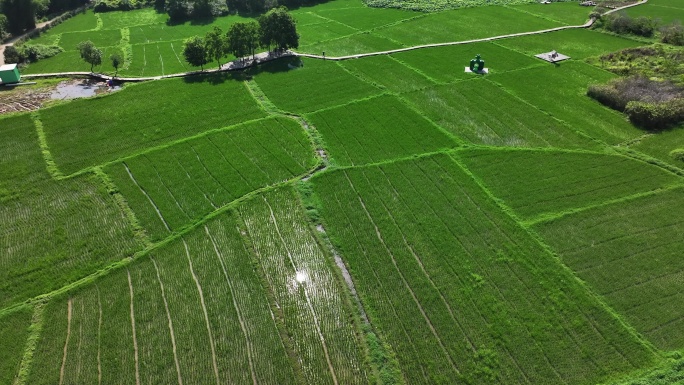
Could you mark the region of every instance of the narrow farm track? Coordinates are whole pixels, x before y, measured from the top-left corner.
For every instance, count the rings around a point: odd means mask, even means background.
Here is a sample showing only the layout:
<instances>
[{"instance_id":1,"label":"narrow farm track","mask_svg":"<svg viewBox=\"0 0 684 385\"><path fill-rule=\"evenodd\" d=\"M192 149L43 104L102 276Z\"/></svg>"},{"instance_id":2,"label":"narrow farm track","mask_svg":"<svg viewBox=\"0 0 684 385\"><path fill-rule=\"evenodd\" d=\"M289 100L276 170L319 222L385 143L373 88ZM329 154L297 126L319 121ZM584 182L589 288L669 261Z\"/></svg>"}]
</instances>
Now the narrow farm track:
<instances>
[{"instance_id":1,"label":"narrow farm track","mask_svg":"<svg viewBox=\"0 0 684 385\"><path fill-rule=\"evenodd\" d=\"M67 303L67 330L65 344L64 343L62 362L60 370L60 374L59 385L62 385L64 382L64 376L67 358L68 347L70 339L71 333L71 325L73 309L73 300L74 299L70 298Z\"/></svg>"},{"instance_id":2,"label":"narrow farm track","mask_svg":"<svg viewBox=\"0 0 684 385\"><path fill-rule=\"evenodd\" d=\"M102 385L102 376L101 353L101 337L102 321L103 323L102 316L102 306L99 288L96 284L95 287L97 292L98 306L98 329L97 334L98 344L97 357L98 379L98 385Z\"/></svg>"},{"instance_id":3,"label":"narrow farm track","mask_svg":"<svg viewBox=\"0 0 684 385\"><path fill-rule=\"evenodd\" d=\"M563 26L549 29L502 35L484 38L450 42L426 44L390 50L335 57L307 54L289 50L277 55L273 55L269 52L263 52L255 55L253 59L246 57L229 62L216 69L186 72L148 77L120 77L90 72L67 72L32 74L22 75L22 78L30 79L52 77L81 77L85 76L102 80L115 80L123 82L139 82L191 76L201 74L207 74L241 70L253 65L293 56L324 60L339 61L391 54L427 48L460 45L482 42L487 42L523 36L535 35L571 29L580 29L592 27L596 19L591 19L581 25ZM640 2L616 8L605 13L605 15L647 3L648 0L642 0Z\"/></svg>"}]
</instances>

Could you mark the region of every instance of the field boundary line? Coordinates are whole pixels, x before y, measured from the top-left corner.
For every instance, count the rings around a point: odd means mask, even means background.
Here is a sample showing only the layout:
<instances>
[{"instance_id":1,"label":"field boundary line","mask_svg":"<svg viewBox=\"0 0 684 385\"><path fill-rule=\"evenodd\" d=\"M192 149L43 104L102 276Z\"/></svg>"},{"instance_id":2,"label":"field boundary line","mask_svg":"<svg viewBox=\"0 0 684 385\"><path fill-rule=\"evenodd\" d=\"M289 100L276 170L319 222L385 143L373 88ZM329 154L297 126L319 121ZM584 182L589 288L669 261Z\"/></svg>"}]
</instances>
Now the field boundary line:
<instances>
[{"instance_id":1,"label":"field boundary line","mask_svg":"<svg viewBox=\"0 0 684 385\"><path fill-rule=\"evenodd\" d=\"M334 385L339 385L338 379L332 364L326 343L320 327L320 322L311 302L309 295L306 289L303 290L306 302L312 314L315 328L319 337ZM298 270L293 258L290 249L287 245L279 227L272 208L265 195L261 195L270 212L270 218L272 221L281 243L287 253L288 259L293 269L296 271Z\"/></svg>"},{"instance_id":2,"label":"field boundary line","mask_svg":"<svg viewBox=\"0 0 684 385\"><path fill-rule=\"evenodd\" d=\"M509 9L525 14L541 19L564 25L571 25L567 23L557 20L550 18L546 15L537 14L529 11L527 10L520 9L520 7L511 6L507 4L503 4L502 6L507 9Z\"/></svg>"},{"instance_id":3,"label":"field boundary line","mask_svg":"<svg viewBox=\"0 0 684 385\"><path fill-rule=\"evenodd\" d=\"M53 179L58 180L66 178L62 173L57 166L47 142L47 138L44 130L43 125L38 112L32 112L31 115L37 134L40 148L43 159L46 164L46 169Z\"/></svg>"},{"instance_id":4,"label":"field boundary line","mask_svg":"<svg viewBox=\"0 0 684 385\"><path fill-rule=\"evenodd\" d=\"M611 146L615 151L622 155L635 160L658 167L673 174L680 177L684 177L684 170L676 166L667 163L661 160L636 150L630 148L619 146Z\"/></svg>"},{"instance_id":5,"label":"field boundary line","mask_svg":"<svg viewBox=\"0 0 684 385\"><path fill-rule=\"evenodd\" d=\"M135 373L136 385L141 385L139 369L139 359L137 339L136 332L135 320L134 309L134 295L132 281L130 273L130 270L127 269L127 274L129 290L130 298L130 317L132 329L132 333L134 352Z\"/></svg>"},{"instance_id":6,"label":"field boundary line","mask_svg":"<svg viewBox=\"0 0 684 385\"><path fill-rule=\"evenodd\" d=\"M553 213L542 214L527 220L521 220L520 222L523 226L530 227L543 223L554 221L564 217L599 208L616 204L628 202L642 198L648 197L665 193L672 190L680 189L684 186L678 185L662 187L651 190L604 201L599 203Z\"/></svg>"},{"instance_id":7,"label":"field boundary line","mask_svg":"<svg viewBox=\"0 0 684 385\"><path fill-rule=\"evenodd\" d=\"M29 372L31 368L34 353L37 347L38 341L42 333L43 325L43 313L45 304L43 301L35 304L30 325L28 327L28 334L22 359L20 365L18 373L12 384L15 385L24 385L27 383Z\"/></svg>"},{"instance_id":8,"label":"field boundary line","mask_svg":"<svg viewBox=\"0 0 684 385\"><path fill-rule=\"evenodd\" d=\"M183 385L182 377L177 353L177 348L174 329L172 319L170 313L163 283L160 274L158 266L155 259L151 255L149 260L151 260L155 269L157 280L160 286L161 293L164 304L165 310L167 316L168 324L172 346L172 352L173 352L175 368L177 373L178 384Z\"/></svg>"},{"instance_id":9,"label":"field boundary line","mask_svg":"<svg viewBox=\"0 0 684 385\"><path fill-rule=\"evenodd\" d=\"M215 343L205 302L204 295L200 282L195 272L187 243L184 238L181 238L184 246L186 255L189 265L189 269L197 289L202 310L204 317L209 339L210 347L212 355L212 365L217 385L220 385L219 373L216 358Z\"/></svg>"},{"instance_id":10,"label":"field boundary line","mask_svg":"<svg viewBox=\"0 0 684 385\"><path fill-rule=\"evenodd\" d=\"M62 385L64 382L64 376L67 358L68 348L69 343L71 334L71 327L73 311L73 298L69 298L67 302L67 326L65 344L64 342L62 361L60 369L59 385Z\"/></svg>"},{"instance_id":11,"label":"field boundary line","mask_svg":"<svg viewBox=\"0 0 684 385\"><path fill-rule=\"evenodd\" d=\"M121 193L118 188L108 175L99 167L95 167L93 171L96 176L99 177L102 183L107 190L110 196L112 196L129 223L136 239L138 239L144 247L151 245L151 242L145 228L140 223L134 211L130 207L125 197ZM134 178L133 181L140 190L150 199ZM131 175L129 170L127 169L130 177Z\"/></svg>"},{"instance_id":12,"label":"field boundary line","mask_svg":"<svg viewBox=\"0 0 684 385\"><path fill-rule=\"evenodd\" d=\"M543 239L538 233L531 228L524 225L514 212L500 199L496 197L474 173L459 159L453 156L449 157L468 175L485 194L490 199L516 224L535 242L545 251L548 257L552 258L555 263L572 278L587 295L587 296L595 301L596 305L608 313L633 339L655 357L661 357L660 351L648 340L641 335L625 318L608 305L601 295L597 293L585 282L568 266L562 261L560 257ZM614 349L620 353L614 345L610 344Z\"/></svg>"},{"instance_id":13,"label":"field boundary line","mask_svg":"<svg viewBox=\"0 0 684 385\"><path fill-rule=\"evenodd\" d=\"M489 79L484 79L487 81L496 86L509 97L513 98L522 103L532 108L555 121L570 131L575 133L580 136L597 143L604 147L611 146L602 140L593 137L583 131L575 128L564 120L542 109L538 106L528 101L513 93L508 89L499 83L497 83ZM514 52L518 52L518 51L499 45L500 47L508 49ZM512 147L502 147L505 148L514 148Z\"/></svg>"},{"instance_id":14,"label":"field boundary line","mask_svg":"<svg viewBox=\"0 0 684 385\"><path fill-rule=\"evenodd\" d=\"M609 316L613 316L625 329L633 337L635 342L641 343L643 347L647 348L647 346L635 331L628 328L628 324L623 324L621 319L617 316L609 306L580 279L573 270L569 268L535 232L528 228L523 227L518 218L503 201L495 197L485 186L478 177L462 164L460 159L454 158L452 155L452 160L481 188L483 193L488 197L518 225L525 231L532 241L537 243L547 254L547 256L552 258L551 261L556 263L560 269L568 274L579 284L579 288L584 291L588 298L596 301L596 305L603 308ZM633 367L638 368L628 359L627 359L614 343L607 341L599 329L596 328L591 317L586 315L582 308L578 306L577 308L582 314L588 323L592 324L592 330L628 363ZM578 347L581 347L581 343L577 339L573 333L567 333ZM602 368L595 359L591 358L591 363L598 369ZM524 282L513 269L511 271L520 282ZM564 330L568 331L565 326L562 326ZM513 240L506 234L510 241ZM655 350L650 351L655 354Z\"/></svg>"},{"instance_id":15,"label":"field boundary line","mask_svg":"<svg viewBox=\"0 0 684 385\"><path fill-rule=\"evenodd\" d=\"M438 157L431 157L430 159L458 188L462 197L466 197L471 206L477 206L472 194L466 191L463 185L446 170L443 165L437 162ZM439 220L449 233L458 243L462 249L472 261L477 261L470 250L444 219L440 218ZM446 192L435 183L434 178L434 174L428 173L420 163L416 162L416 164L426 178L435 185L436 189L447 202L453 201ZM503 345L502 347L524 378L529 385L531 382L528 375L507 346ZM553 370L557 377L563 382L562 377L558 374L557 369L553 366L548 358L544 349L540 346L538 341L534 340L535 345L542 354L549 367ZM509 301L492 278L489 273L484 270L483 272L489 281L499 294L500 298L505 302ZM505 231L501 227L497 226L494 222L488 215L484 214L487 219L495 228L513 244L515 244ZM421 195L421 199L437 219L440 215L430 203L431 201ZM460 219L469 226L472 230L476 231L471 219L459 212ZM482 320L486 323L484 315L472 298L469 298L470 302ZM527 284L507 265L508 269L511 273L521 285L527 288ZM400 172L412 188L417 191L418 189L408 176L400 168ZM457 269L451 269L461 285L465 284L463 279L459 276ZM523 326L530 337L532 335L527 324ZM481 237L480 240L489 246L489 240ZM526 303L531 304L530 300L526 298ZM482 270L482 265L476 262ZM517 307L514 303L512 307ZM448 158L450 162L452 158Z\"/></svg>"},{"instance_id":16,"label":"field boundary line","mask_svg":"<svg viewBox=\"0 0 684 385\"><path fill-rule=\"evenodd\" d=\"M460 41L427 44L389 50L335 57L324 56L297 52L290 50L272 55L270 51L258 54L259 58L253 60L241 58L224 64L219 68L207 70L195 71L148 77L120 77L91 72L71 72L28 74L22 76L27 79L34 78L56 77L87 76L103 80L115 80L125 82L138 82L190 76L204 74L241 70L249 66L292 56L316 59L337 61L390 54L426 48L460 45L481 42L487 42L509 38L541 34L569 29L575 29L590 28L596 20L592 18L582 25L570 25L535 31L524 32ZM640 2L616 8L603 14L607 15L625 9L647 3L648 0L641 0ZM361 34L361 32L339 37L341 38ZM398 24L414 18L397 21ZM373 28L367 32L373 32ZM417 17L425 17L421 15Z\"/></svg>"},{"instance_id":17,"label":"field boundary line","mask_svg":"<svg viewBox=\"0 0 684 385\"><path fill-rule=\"evenodd\" d=\"M408 282L398 266L393 253L386 243L375 221L367 209L360 195L354 186L345 169L343 172L344 175L352 189L374 229L377 237L390 257L395 268L404 285L408 290L418 309L422 315L435 338L454 371L459 375L461 375L460 371L453 361L451 356L426 313Z\"/></svg>"}]
</instances>

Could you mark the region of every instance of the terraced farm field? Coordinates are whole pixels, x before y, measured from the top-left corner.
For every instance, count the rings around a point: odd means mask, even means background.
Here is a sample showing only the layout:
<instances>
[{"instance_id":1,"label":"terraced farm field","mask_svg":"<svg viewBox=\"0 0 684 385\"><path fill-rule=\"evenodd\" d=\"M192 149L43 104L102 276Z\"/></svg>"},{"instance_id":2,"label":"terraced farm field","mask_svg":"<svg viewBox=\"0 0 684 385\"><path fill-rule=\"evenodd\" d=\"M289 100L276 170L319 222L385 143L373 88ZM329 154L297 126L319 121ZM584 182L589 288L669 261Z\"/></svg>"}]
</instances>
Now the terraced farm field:
<instances>
[{"instance_id":1,"label":"terraced farm field","mask_svg":"<svg viewBox=\"0 0 684 385\"><path fill-rule=\"evenodd\" d=\"M85 99L48 102L37 111L0 117L0 384L23 385L109 384L476 385L609 385L680 384L684 370L684 194L684 165L678 155L684 144L683 127L648 132L586 96L587 85L617 77L601 68L599 55L647 43L583 28L489 41L419 49L339 61L307 57L284 57L243 71L125 84L122 90ZM544 4L496 1L497 5L432 12L370 8L359 0L335 0L292 10L301 34L301 52L336 56L582 24L591 10L571 2ZM177 57L183 38L252 18L233 14L203 23L166 24L166 15L145 8L128 12L80 13L35 40L63 46L68 51L29 66L28 73L84 70L71 45L88 35L108 52L123 52L127 77L192 70ZM675 0L652 0L629 11L667 10L669 18L684 16ZM490 71L485 76L463 72L474 55L481 53ZM554 66L533 56L554 49L573 57ZM58 82L38 80L37 87Z\"/></svg>"}]
</instances>

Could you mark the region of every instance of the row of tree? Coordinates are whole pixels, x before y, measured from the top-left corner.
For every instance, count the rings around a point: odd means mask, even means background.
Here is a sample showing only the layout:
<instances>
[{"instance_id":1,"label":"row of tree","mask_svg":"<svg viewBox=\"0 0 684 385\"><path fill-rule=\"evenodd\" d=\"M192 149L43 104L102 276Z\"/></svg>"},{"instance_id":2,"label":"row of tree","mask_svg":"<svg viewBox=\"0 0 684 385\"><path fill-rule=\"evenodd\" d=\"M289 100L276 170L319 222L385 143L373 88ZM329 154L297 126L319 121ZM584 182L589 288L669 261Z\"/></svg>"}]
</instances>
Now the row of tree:
<instances>
[{"instance_id":1,"label":"row of tree","mask_svg":"<svg viewBox=\"0 0 684 385\"><path fill-rule=\"evenodd\" d=\"M280 6L285 6L290 8L319 3L328 0L153 0L155 8L168 14L172 22L181 22L190 19L203 19L231 13L250 14L260 14Z\"/></svg>"},{"instance_id":2,"label":"row of tree","mask_svg":"<svg viewBox=\"0 0 684 385\"><path fill-rule=\"evenodd\" d=\"M186 61L193 66L200 66L203 70L204 65L213 60L217 61L219 68L221 67L220 59L230 53L239 58L249 55L254 55L257 48L262 47L267 48L270 52L272 47L279 52L292 48L298 48L299 36L296 31L296 24L294 18L287 12L287 8L281 6L273 9L258 18L257 21L238 23L232 25L226 34L217 26L203 37L195 36L185 41L183 52Z\"/></svg>"},{"instance_id":3,"label":"row of tree","mask_svg":"<svg viewBox=\"0 0 684 385\"><path fill-rule=\"evenodd\" d=\"M77 8L82 5L86 4L89 0L0 0L0 31L0 38L4 34L19 34L27 30L34 28L36 24L36 19L41 19L65 11Z\"/></svg>"}]
</instances>

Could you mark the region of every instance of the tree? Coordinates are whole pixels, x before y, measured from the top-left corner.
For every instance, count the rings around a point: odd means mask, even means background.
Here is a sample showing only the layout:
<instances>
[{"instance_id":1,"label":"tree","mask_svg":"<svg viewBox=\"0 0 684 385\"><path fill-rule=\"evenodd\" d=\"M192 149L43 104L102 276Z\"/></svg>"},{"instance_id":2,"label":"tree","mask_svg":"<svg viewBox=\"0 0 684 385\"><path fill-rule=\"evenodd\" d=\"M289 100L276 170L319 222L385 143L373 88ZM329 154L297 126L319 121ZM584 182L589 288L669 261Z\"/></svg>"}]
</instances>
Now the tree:
<instances>
[{"instance_id":1,"label":"tree","mask_svg":"<svg viewBox=\"0 0 684 385\"><path fill-rule=\"evenodd\" d=\"M227 52L232 54L239 58L246 56L250 54L254 55L255 50L259 44L259 25L255 22L249 22L247 23L236 23L232 25L226 36L227 44Z\"/></svg>"},{"instance_id":2,"label":"tree","mask_svg":"<svg viewBox=\"0 0 684 385\"><path fill-rule=\"evenodd\" d=\"M259 42L261 33L259 25L255 20L250 22L246 23L245 30L245 36L248 50L252 55L254 59L256 49L260 46Z\"/></svg>"},{"instance_id":3,"label":"tree","mask_svg":"<svg viewBox=\"0 0 684 385\"><path fill-rule=\"evenodd\" d=\"M91 72L93 72L94 66L102 64L102 51L96 48L94 44L90 41L82 41L77 46L78 51L79 49L80 56L85 62L91 65Z\"/></svg>"},{"instance_id":4,"label":"tree","mask_svg":"<svg viewBox=\"0 0 684 385\"><path fill-rule=\"evenodd\" d=\"M208 57L217 61L219 68L221 67L220 59L227 54L227 47L226 40L220 27L215 26L212 30L207 33L205 37L205 44L207 55Z\"/></svg>"},{"instance_id":5,"label":"tree","mask_svg":"<svg viewBox=\"0 0 684 385\"><path fill-rule=\"evenodd\" d=\"M18 34L35 27L35 20L37 4L30 0L3 0L0 4L2 13L7 17L9 33Z\"/></svg>"},{"instance_id":6,"label":"tree","mask_svg":"<svg viewBox=\"0 0 684 385\"><path fill-rule=\"evenodd\" d=\"M4 54L4 62L8 64L13 63L18 63L16 64L23 63L26 59L26 58L23 52L12 45L10 45L5 47Z\"/></svg>"},{"instance_id":7,"label":"tree","mask_svg":"<svg viewBox=\"0 0 684 385\"><path fill-rule=\"evenodd\" d=\"M114 54L110 56L110 58L112 65L115 69L115 77L118 73L118 69L121 64L122 64L123 60L120 54Z\"/></svg>"},{"instance_id":8,"label":"tree","mask_svg":"<svg viewBox=\"0 0 684 385\"><path fill-rule=\"evenodd\" d=\"M204 40L199 36L195 36L188 39L184 42L183 54L185 59L190 65L195 66L200 66L203 71L203 65L208 63L209 59L207 52L206 46Z\"/></svg>"},{"instance_id":9,"label":"tree","mask_svg":"<svg viewBox=\"0 0 684 385\"><path fill-rule=\"evenodd\" d=\"M287 7L281 6L268 11L265 15L260 16L258 20L261 32L261 44L270 50L271 45L274 44L277 50L286 50L290 48L298 48L299 36L296 31L296 21L287 11Z\"/></svg>"},{"instance_id":10,"label":"tree","mask_svg":"<svg viewBox=\"0 0 684 385\"><path fill-rule=\"evenodd\" d=\"M9 23L7 18L4 14L0 14L0 40L4 40L9 34Z\"/></svg>"}]
</instances>

